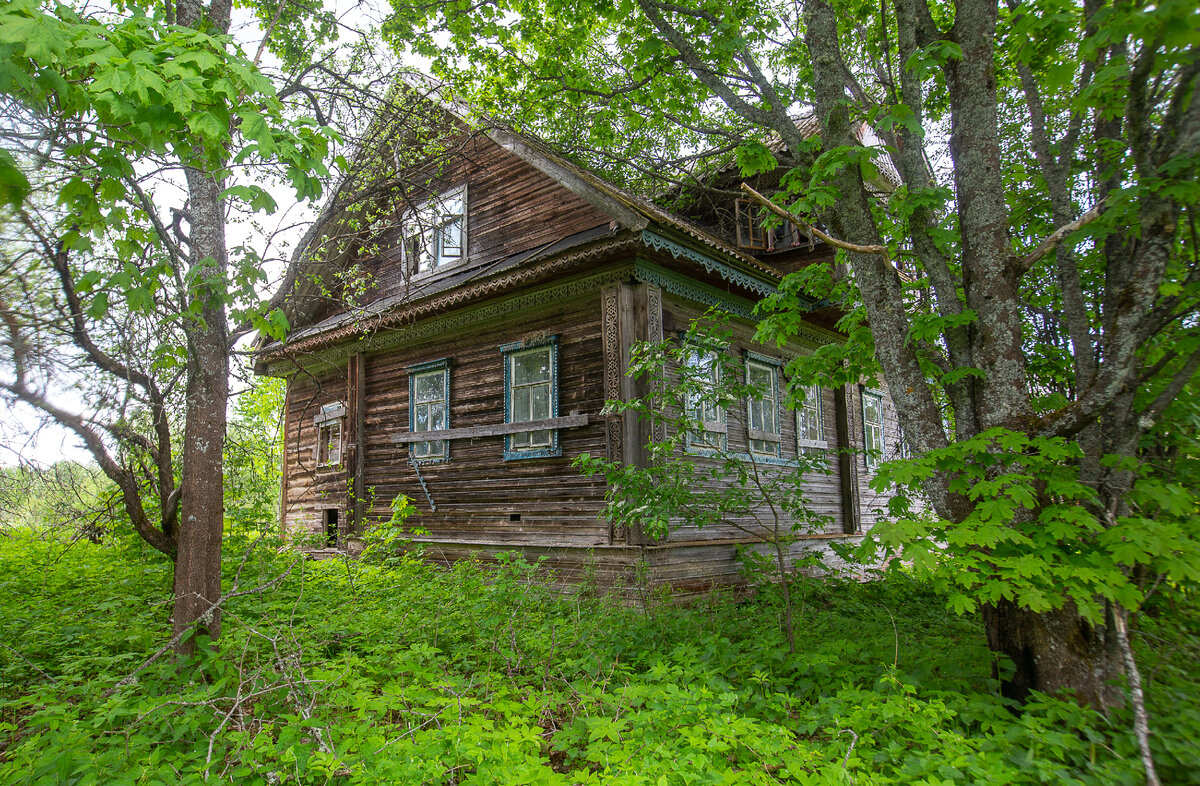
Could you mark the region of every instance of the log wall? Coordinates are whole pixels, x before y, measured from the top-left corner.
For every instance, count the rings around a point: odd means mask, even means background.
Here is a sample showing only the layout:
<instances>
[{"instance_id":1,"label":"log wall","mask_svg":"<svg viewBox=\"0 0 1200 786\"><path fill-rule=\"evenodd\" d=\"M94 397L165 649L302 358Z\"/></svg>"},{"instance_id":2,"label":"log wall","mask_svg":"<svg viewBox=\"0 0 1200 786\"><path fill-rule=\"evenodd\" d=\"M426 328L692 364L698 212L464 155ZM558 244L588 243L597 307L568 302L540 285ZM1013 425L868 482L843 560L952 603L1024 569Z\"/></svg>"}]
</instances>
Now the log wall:
<instances>
[{"instance_id":1,"label":"log wall","mask_svg":"<svg viewBox=\"0 0 1200 786\"><path fill-rule=\"evenodd\" d=\"M599 415L604 400L600 332L600 295L598 291L528 312L463 328L450 337L445 336L363 356L364 512L366 524L390 518L392 500L401 494L409 498L418 513L408 523L428 531L427 539L446 542L589 546L609 544L609 527L598 518L604 495L603 479L583 477L569 465L581 452L604 453L606 436ZM504 422L503 344L548 334L558 335L558 411L562 416L577 411L592 417L588 426L559 429L561 457L503 459L503 435L451 440L449 462L410 465L405 446L394 443L391 436L409 431L409 366L435 360L450 359L450 428L494 425ZM340 504L346 518L349 498L347 473L341 468L316 468L312 459L317 429L312 416L346 389L345 369L331 369L323 375L297 374L289 388L288 478L286 527L292 532L321 530L321 508Z\"/></svg>"},{"instance_id":2,"label":"log wall","mask_svg":"<svg viewBox=\"0 0 1200 786\"><path fill-rule=\"evenodd\" d=\"M400 244L404 202L392 218L392 223L371 244L382 250L378 254L363 260L364 268L374 279L374 288L365 297L366 302L410 292L416 295L431 282L485 268L508 256L540 247L589 229L610 223L610 217L530 165L483 136L473 135L465 139L459 151L438 175L434 190L440 193L467 184L467 257L464 262L408 278L405 274Z\"/></svg>"}]
</instances>

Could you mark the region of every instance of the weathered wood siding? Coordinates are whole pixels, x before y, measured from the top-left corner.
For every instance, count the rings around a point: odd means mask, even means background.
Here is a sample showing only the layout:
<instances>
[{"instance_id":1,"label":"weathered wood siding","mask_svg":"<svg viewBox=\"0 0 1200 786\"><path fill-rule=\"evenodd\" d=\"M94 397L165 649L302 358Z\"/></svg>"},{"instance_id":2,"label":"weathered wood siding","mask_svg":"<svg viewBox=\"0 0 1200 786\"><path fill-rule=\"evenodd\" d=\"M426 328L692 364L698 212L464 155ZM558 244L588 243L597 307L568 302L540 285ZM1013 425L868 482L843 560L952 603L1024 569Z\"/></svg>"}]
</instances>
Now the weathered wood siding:
<instances>
[{"instance_id":1,"label":"weathered wood siding","mask_svg":"<svg viewBox=\"0 0 1200 786\"><path fill-rule=\"evenodd\" d=\"M465 139L458 152L438 175L431 189L440 194L466 184L467 192L467 257L463 263L432 271L410 279L405 276L400 247L402 208L392 218L393 224L373 241L379 253L363 260L364 268L374 279L374 287L365 297L366 302L409 292L417 294L431 282L488 266L508 256L540 247L575 234L610 222L610 217L527 163L480 134Z\"/></svg>"},{"instance_id":2,"label":"weathered wood siding","mask_svg":"<svg viewBox=\"0 0 1200 786\"><path fill-rule=\"evenodd\" d=\"M346 462L333 466L318 466L316 452L318 431L314 421L324 405L347 401L348 397L346 367L329 364L299 372L289 379L285 404L284 479L282 523L287 536L320 536L325 530L321 511L328 508L339 510L339 524L344 526L348 497L348 476ZM343 426L342 442L344 454L348 436Z\"/></svg>"},{"instance_id":3,"label":"weathered wood siding","mask_svg":"<svg viewBox=\"0 0 1200 786\"><path fill-rule=\"evenodd\" d=\"M598 291L504 319L480 323L447 336L364 356L364 480L367 523L391 517L391 501L400 494L410 498L418 513L408 524L426 529L430 540L476 543L592 546L609 544L609 526L598 518L604 495L603 479L582 477L570 464L581 452L604 453L604 426L598 417L604 401L600 331L600 295ZM558 335L558 411L563 415L576 411L592 416L588 426L560 429L561 457L504 460L502 435L451 440L449 462L420 464L423 488L403 446L393 443L391 436L409 431L409 365L447 358L450 370L450 427L457 428L498 424L504 421L503 358L500 345L544 334ZM288 511L286 522L289 531L321 531L321 507L341 503L344 518L349 497L345 471L320 471L312 466L316 435L313 415L347 389L344 375L295 376L289 389Z\"/></svg>"},{"instance_id":4,"label":"weathered wood siding","mask_svg":"<svg viewBox=\"0 0 1200 786\"><path fill-rule=\"evenodd\" d=\"M843 526L839 468L836 459L836 433L834 391L826 388L821 390L823 429L830 448L814 453L824 457L829 474L811 473L806 480L804 490L809 502L809 508L821 521L801 524L798 533L843 534ZM728 350L737 357L740 370L746 348L765 356L777 358L785 364L795 356L812 350L816 347L799 342L782 349L755 345L752 340L754 329L748 322L733 321L729 326L733 334L733 341ZM732 539L749 541L753 538L733 524L700 528L681 524L672 531L669 540L674 543L711 541ZM742 403L726 412L728 448L731 452L748 453L746 404ZM674 296L664 298L664 307L669 310L676 329L683 330L695 319L703 315L704 309ZM781 387L780 425L782 438L781 458L785 460L797 458L796 423L795 412L783 408ZM770 526L773 520L769 510L764 507L756 516L741 517L735 521L739 526L753 530L765 523ZM717 460L695 455L694 460L702 466L717 466ZM779 472L778 468L765 463L759 466L764 473Z\"/></svg>"}]
</instances>

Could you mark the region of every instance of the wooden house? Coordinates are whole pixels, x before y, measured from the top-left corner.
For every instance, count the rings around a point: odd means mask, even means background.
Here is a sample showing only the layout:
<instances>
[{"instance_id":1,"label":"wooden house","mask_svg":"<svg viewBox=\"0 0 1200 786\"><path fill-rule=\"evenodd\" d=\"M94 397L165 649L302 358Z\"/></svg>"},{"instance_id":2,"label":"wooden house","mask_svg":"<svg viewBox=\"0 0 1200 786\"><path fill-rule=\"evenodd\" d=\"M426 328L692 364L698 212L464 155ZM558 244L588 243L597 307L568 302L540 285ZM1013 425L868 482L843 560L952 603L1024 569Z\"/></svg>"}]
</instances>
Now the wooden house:
<instances>
[{"instance_id":1,"label":"wooden house","mask_svg":"<svg viewBox=\"0 0 1200 786\"><path fill-rule=\"evenodd\" d=\"M734 202L695 221L674 214L612 185L522 135L499 129L472 131L462 127L453 156L442 161L417 198L408 193L384 228L363 228L371 240L332 255L306 254L289 276L287 310L293 328L285 342L261 342L255 359L258 373L287 377L281 520L285 534L306 536L309 547L353 551L362 528L389 516L392 499L404 494L416 508L426 555L444 562L518 549L571 580L588 574L605 587L640 580L686 593L742 582L737 550L757 542L735 527L680 528L658 542L612 526L601 515L607 489L601 476L584 477L571 463L582 452L644 463L647 426L631 414L607 416L604 402L643 393L625 373L633 342L671 338L714 305L735 315L733 351L775 384L768 426L760 423L755 444L783 462L804 450L827 451L832 473L813 478L809 497L831 523L792 545L795 553L862 536L882 502L868 485L875 462L899 448L893 408L885 392L857 386L814 390L800 413L785 409L780 397L782 365L793 355L841 340L831 309L813 310L795 344L784 348L754 346L752 307L789 271L833 254L823 245L764 234L748 204ZM751 450L746 408L729 407L721 424L731 449Z\"/></svg>"}]
</instances>

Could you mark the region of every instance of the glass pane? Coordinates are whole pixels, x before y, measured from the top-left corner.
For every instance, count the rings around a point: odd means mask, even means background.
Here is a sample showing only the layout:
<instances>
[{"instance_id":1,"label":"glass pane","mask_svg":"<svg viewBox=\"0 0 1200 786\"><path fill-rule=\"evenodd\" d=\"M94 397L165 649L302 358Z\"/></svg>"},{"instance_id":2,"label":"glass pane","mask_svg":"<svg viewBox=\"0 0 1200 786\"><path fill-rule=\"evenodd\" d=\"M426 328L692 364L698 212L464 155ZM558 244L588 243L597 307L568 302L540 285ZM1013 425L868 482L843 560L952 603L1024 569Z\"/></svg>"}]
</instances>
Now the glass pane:
<instances>
[{"instance_id":1,"label":"glass pane","mask_svg":"<svg viewBox=\"0 0 1200 786\"><path fill-rule=\"evenodd\" d=\"M526 422L532 419L530 415L530 405L531 395L530 388L526 387L516 388L512 391L512 422Z\"/></svg>"},{"instance_id":2,"label":"glass pane","mask_svg":"<svg viewBox=\"0 0 1200 786\"><path fill-rule=\"evenodd\" d=\"M431 430L429 405L421 404L414 407L414 423L413 430L416 432L422 432Z\"/></svg>"},{"instance_id":3,"label":"glass pane","mask_svg":"<svg viewBox=\"0 0 1200 786\"><path fill-rule=\"evenodd\" d=\"M414 379L414 389L416 402L440 401L444 399L445 385L444 372L417 375Z\"/></svg>"},{"instance_id":4,"label":"glass pane","mask_svg":"<svg viewBox=\"0 0 1200 786\"><path fill-rule=\"evenodd\" d=\"M441 203L441 212L443 216L461 216L463 213L463 193L460 188L442 198Z\"/></svg>"},{"instance_id":5,"label":"glass pane","mask_svg":"<svg viewBox=\"0 0 1200 786\"><path fill-rule=\"evenodd\" d=\"M443 257L456 258L462 256L462 219L457 217L449 220L442 225L440 232L440 252Z\"/></svg>"},{"instance_id":6,"label":"glass pane","mask_svg":"<svg viewBox=\"0 0 1200 786\"><path fill-rule=\"evenodd\" d=\"M518 385L539 382L548 382L550 378L550 349L546 348L514 355L513 383Z\"/></svg>"},{"instance_id":7,"label":"glass pane","mask_svg":"<svg viewBox=\"0 0 1200 786\"><path fill-rule=\"evenodd\" d=\"M427 457L430 453L432 443L428 442L418 442L412 443L413 447L413 453L414 457L419 458Z\"/></svg>"},{"instance_id":8,"label":"glass pane","mask_svg":"<svg viewBox=\"0 0 1200 786\"><path fill-rule=\"evenodd\" d=\"M748 407L749 423L750 428L756 430L765 430L765 426L763 420L763 401L751 400Z\"/></svg>"},{"instance_id":9,"label":"glass pane","mask_svg":"<svg viewBox=\"0 0 1200 786\"><path fill-rule=\"evenodd\" d=\"M525 385L529 384L530 380L529 368L524 355L513 355L510 359L512 366L512 385Z\"/></svg>"},{"instance_id":10,"label":"glass pane","mask_svg":"<svg viewBox=\"0 0 1200 786\"><path fill-rule=\"evenodd\" d=\"M550 389L549 385L539 385L531 388L531 420L533 420L551 417L550 404Z\"/></svg>"},{"instance_id":11,"label":"glass pane","mask_svg":"<svg viewBox=\"0 0 1200 786\"><path fill-rule=\"evenodd\" d=\"M863 400L864 410L864 418L866 422L876 424L882 424L882 402L879 397L872 395L866 395Z\"/></svg>"},{"instance_id":12,"label":"glass pane","mask_svg":"<svg viewBox=\"0 0 1200 786\"><path fill-rule=\"evenodd\" d=\"M529 441L529 445L533 447L549 447L551 444L551 430L541 430L528 433Z\"/></svg>"},{"instance_id":13,"label":"glass pane","mask_svg":"<svg viewBox=\"0 0 1200 786\"><path fill-rule=\"evenodd\" d=\"M771 376L769 370L760 366L751 365L748 369L748 384L766 396L772 395Z\"/></svg>"},{"instance_id":14,"label":"glass pane","mask_svg":"<svg viewBox=\"0 0 1200 786\"><path fill-rule=\"evenodd\" d=\"M530 443L530 433L517 433L510 436L510 447L515 450L527 448Z\"/></svg>"},{"instance_id":15,"label":"glass pane","mask_svg":"<svg viewBox=\"0 0 1200 786\"><path fill-rule=\"evenodd\" d=\"M429 405L430 409L429 421L431 430L446 429L445 414L445 404L438 402L433 404Z\"/></svg>"}]
</instances>

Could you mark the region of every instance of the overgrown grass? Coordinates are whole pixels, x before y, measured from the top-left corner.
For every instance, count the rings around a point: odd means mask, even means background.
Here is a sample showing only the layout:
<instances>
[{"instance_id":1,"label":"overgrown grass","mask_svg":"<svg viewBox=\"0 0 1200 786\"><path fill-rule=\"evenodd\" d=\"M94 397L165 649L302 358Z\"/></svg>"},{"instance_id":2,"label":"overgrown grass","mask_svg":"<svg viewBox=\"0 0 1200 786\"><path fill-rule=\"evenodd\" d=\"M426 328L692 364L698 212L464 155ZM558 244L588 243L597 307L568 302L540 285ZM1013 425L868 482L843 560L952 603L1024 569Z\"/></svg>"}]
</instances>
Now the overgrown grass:
<instances>
[{"instance_id":1,"label":"overgrown grass","mask_svg":"<svg viewBox=\"0 0 1200 786\"><path fill-rule=\"evenodd\" d=\"M689 609L658 604L643 612L584 595L566 597L533 579L530 566L514 562L496 571L468 564L446 572L409 559L386 565L339 561L297 562L293 555L231 538L226 561L229 583L241 564L240 587L252 587L291 571L275 590L232 601L219 649L181 667L165 658L110 695L112 688L163 644L168 627L170 566L136 545L66 545L19 534L0 538L0 780L5 783L492 783L1134 783L1141 777L1126 717L1103 718L1064 700L1040 697L1015 716L998 696L977 621L947 615L942 599L900 578L871 584L802 583L797 654L788 656L771 596L739 603L724 597ZM1200 772L1200 712L1195 665L1200 654L1200 622L1194 602L1174 595L1141 618L1143 669L1149 677L1157 751L1166 782L1186 782Z\"/></svg>"}]
</instances>

